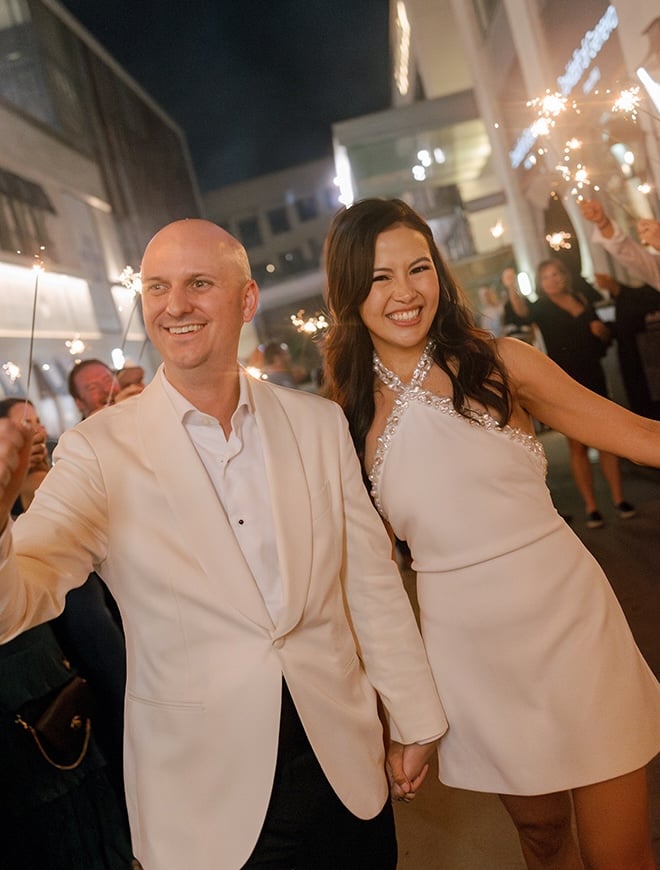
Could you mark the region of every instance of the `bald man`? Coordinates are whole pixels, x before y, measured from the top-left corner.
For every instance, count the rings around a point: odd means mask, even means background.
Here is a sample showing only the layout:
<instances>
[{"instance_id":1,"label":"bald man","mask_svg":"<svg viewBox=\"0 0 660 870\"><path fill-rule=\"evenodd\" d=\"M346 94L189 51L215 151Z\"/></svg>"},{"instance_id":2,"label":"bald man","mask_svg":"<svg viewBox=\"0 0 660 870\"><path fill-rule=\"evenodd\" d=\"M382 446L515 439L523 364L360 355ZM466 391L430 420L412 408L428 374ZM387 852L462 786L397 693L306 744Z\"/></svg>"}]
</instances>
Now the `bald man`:
<instances>
[{"instance_id":1,"label":"bald man","mask_svg":"<svg viewBox=\"0 0 660 870\"><path fill-rule=\"evenodd\" d=\"M447 727L408 600L392 559L389 540L368 498L344 418L336 405L318 397L250 379L236 361L241 327L255 315L259 297L245 251L237 240L212 223L191 219L167 225L147 245L142 265L142 303L146 329L164 364L138 398L111 407L62 435L51 470L27 515L10 528L6 518L29 454L30 432L0 420L0 638L4 640L62 610L66 593L95 569L107 583L120 608L126 634L128 662L125 739L125 779L134 850L146 870L236 870L243 868L315 870L387 870L397 863L378 698L382 705L390 737L388 763L393 796L410 800L423 779L434 742Z\"/></svg>"}]
</instances>

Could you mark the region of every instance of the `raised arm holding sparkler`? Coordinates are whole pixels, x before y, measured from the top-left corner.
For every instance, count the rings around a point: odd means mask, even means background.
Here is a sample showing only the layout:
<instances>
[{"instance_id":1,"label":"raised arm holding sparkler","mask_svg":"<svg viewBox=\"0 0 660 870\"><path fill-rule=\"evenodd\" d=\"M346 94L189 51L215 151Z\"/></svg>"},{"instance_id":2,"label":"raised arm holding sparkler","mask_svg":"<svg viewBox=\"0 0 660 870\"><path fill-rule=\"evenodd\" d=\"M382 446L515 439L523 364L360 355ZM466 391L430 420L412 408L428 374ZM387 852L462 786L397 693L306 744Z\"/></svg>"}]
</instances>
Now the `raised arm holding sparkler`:
<instances>
[{"instance_id":1,"label":"raised arm holding sparkler","mask_svg":"<svg viewBox=\"0 0 660 870\"><path fill-rule=\"evenodd\" d=\"M580 207L584 218L595 225L593 240L601 245L630 272L656 289L660 291L660 255L653 253L643 246L648 245L660 251L660 221L641 217L636 226L640 242L625 234L622 228L607 215L601 203L597 200L581 200Z\"/></svg>"}]
</instances>

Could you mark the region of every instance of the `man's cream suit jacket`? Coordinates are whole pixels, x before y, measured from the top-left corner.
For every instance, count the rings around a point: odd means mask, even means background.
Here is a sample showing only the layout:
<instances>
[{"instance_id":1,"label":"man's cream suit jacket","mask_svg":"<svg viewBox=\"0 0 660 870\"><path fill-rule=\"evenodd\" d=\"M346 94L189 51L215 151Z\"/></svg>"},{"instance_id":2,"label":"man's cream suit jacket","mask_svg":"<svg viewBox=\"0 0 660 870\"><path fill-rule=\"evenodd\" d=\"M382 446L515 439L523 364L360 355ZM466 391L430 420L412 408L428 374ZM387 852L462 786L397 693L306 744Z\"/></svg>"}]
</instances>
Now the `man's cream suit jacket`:
<instances>
[{"instance_id":1,"label":"man's cream suit jacket","mask_svg":"<svg viewBox=\"0 0 660 870\"><path fill-rule=\"evenodd\" d=\"M134 850L146 870L239 870L253 849L267 809L277 752L281 683L284 675L316 755L340 799L357 817L372 818L388 798L381 729L376 707L376 689L382 698L393 737L407 743L441 734L447 726L406 595L391 555L390 541L367 495L343 415L336 405L318 397L252 380L249 388L260 429L273 508L285 604L274 626L211 483L157 376L141 395L107 409L65 433L55 453L56 461L29 511L13 528L14 550L0 566L0 639L6 640L27 627L55 616L62 609L67 590L84 582L93 568L103 577L120 606L127 642L125 779Z\"/></svg>"}]
</instances>

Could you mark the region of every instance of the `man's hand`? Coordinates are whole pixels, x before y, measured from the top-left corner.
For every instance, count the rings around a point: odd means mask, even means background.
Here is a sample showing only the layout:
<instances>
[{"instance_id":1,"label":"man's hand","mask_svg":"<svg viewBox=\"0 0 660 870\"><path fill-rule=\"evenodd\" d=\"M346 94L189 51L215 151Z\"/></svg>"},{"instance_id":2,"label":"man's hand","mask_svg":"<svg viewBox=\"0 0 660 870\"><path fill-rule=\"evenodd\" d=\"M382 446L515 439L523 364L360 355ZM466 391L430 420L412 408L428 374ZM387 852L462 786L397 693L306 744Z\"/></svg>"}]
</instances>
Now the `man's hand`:
<instances>
[{"instance_id":1,"label":"man's hand","mask_svg":"<svg viewBox=\"0 0 660 870\"><path fill-rule=\"evenodd\" d=\"M46 432L43 430L35 432L33 437L28 472L39 471L48 471L50 467L49 455L46 440Z\"/></svg>"},{"instance_id":2,"label":"man's hand","mask_svg":"<svg viewBox=\"0 0 660 870\"><path fill-rule=\"evenodd\" d=\"M27 424L18 424L4 417L0 422L0 531L4 530L14 503L20 493L24 478L31 461L33 432L32 428Z\"/></svg>"},{"instance_id":3,"label":"man's hand","mask_svg":"<svg viewBox=\"0 0 660 870\"><path fill-rule=\"evenodd\" d=\"M638 235L641 243L652 247L660 251L660 221L653 219L643 218L638 221L637 226Z\"/></svg>"},{"instance_id":4,"label":"man's hand","mask_svg":"<svg viewBox=\"0 0 660 870\"><path fill-rule=\"evenodd\" d=\"M597 200L581 200L579 204L583 216L586 220L595 224L604 238L611 238L614 233L614 228L601 203Z\"/></svg>"},{"instance_id":5,"label":"man's hand","mask_svg":"<svg viewBox=\"0 0 660 870\"><path fill-rule=\"evenodd\" d=\"M391 741L388 752L387 763L387 768L392 798L408 802L412 801L428 773L429 761L435 750L437 741L421 745L417 744L404 745L395 741Z\"/></svg>"},{"instance_id":6,"label":"man's hand","mask_svg":"<svg viewBox=\"0 0 660 870\"><path fill-rule=\"evenodd\" d=\"M114 397L113 403L116 404L126 399L139 394L144 389L144 385L140 384L129 384L122 388Z\"/></svg>"}]
</instances>

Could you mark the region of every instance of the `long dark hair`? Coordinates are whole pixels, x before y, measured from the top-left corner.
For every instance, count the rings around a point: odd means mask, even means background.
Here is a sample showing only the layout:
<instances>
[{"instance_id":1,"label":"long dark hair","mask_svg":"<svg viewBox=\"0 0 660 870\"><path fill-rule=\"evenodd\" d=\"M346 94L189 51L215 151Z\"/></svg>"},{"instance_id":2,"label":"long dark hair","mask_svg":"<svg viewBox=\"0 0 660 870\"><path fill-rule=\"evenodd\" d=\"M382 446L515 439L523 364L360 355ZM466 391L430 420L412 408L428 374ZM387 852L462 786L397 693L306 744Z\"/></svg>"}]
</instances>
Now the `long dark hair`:
<instances>
[{"instance_id":1,"label":"long dark hair","mask_svg":"<svg viewBox=\"0 0 660 870\"><path fill-rule=\"evenodd\" d=\"M397 225L405 226L421 233L426 239L440 284L439 306L429 333L435 341L433 359L450 378L453 388L453 405L457 412L466 417L473 416L465 402L471 398L491 410L502 426L511 415L511 396L506 373L486 332L477 327L463 295L439 252L429 225L402 200L365 199L338 213L333 220L326 241L325 255L328 287L328 303L332 318L325 344L327 372L327 395L341 405L347 417L358 454L363 457L365 439L375 412L372 366L373 344L358 309L370 292L373 280L375 243L379 234Z\"/></svg>"}]
</instances>

